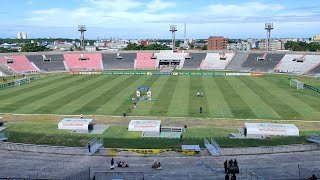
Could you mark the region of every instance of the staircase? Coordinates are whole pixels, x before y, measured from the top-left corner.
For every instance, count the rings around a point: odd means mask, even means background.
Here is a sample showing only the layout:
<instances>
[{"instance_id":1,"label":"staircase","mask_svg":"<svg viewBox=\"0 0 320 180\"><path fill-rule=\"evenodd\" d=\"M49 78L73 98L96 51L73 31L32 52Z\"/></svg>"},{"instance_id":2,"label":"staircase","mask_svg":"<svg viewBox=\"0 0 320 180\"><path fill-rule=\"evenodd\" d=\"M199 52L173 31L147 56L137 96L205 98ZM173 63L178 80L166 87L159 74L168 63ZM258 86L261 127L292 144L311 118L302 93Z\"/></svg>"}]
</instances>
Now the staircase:
<instances>
[{"instance_id":1,"label":"staircase","mask_svg":"<svg viewBox=\"0 0 320 180\"><path fill-rule=\"evenodd\" d=\"M4 75L5 76L18 75L18 73L12 69L11 69L5 65L1 63L0 64L0 70Z\"/></svg>"},{"instance_id":2,"label":"staircase","mask_svg":"<svg viewBox=\"0 0 320 180\"><path fill-rule=\"evenodd\" d=\"M246 60L248 56L248 53L241 52L237 52L234 56L232 60L226 68L228 70L235 70L240 71L242 69L242 65Z\"/></svg>"}]
</instances>

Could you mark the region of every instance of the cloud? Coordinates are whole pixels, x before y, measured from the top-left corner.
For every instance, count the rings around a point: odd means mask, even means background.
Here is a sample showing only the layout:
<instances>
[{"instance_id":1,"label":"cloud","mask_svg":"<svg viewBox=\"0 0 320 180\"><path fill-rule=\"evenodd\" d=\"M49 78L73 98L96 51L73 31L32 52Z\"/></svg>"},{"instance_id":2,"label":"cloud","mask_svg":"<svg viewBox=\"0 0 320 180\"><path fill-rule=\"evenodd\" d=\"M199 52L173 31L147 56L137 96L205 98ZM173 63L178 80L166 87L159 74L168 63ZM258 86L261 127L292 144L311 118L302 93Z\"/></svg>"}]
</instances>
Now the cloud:
<instances>
[{"instance_id":1,"label":"cloud","mask_svg":"<svg viewBox=\"0 0 320 180\"><path fill-rule=\"evenodd\" d=\"M156 12L170 8L175 7L176 5L175 3L171 2L164 2L160 0L155 0L147 4L146 8L146 12Z\"/></svg>"},{"instance_id":2,"label":"cloud","mask_svg":"<svg viewBox=\"0 0 320 180\"><path fill-rule=\"evenodd\" d=\"M296 13L296 11L278 3L274 4L270 3L253 2L221 4L212 4L206 7L198 7L187 13L181 12L186 8L182 5L177 6L176 2L160 0L155 0L148 2L143 2L140 0L82 0L79 6L73 9L57 8L43 9L32 11L30 16L25 19L30 25L55 26L71 26L75 27L79 24L84 24L88 26L102 27L139 28L147 26L162 26L158 23L183 23L194 24L217 23L254 23L277 22L320 22L320 14L302 10Z\"/></svg>"},{"instance_id":3,"label":"cloud","mask_svg":"<svg viewBox=\"0 0 320 180\"><path fill-rule=\"evenodd\" d=\"M229 16L227 15L239 16L243 17L244 16L251 16L259 14L266 12L270 13L280 11L284 9L285 8L281 5L277 4L265 4L258 2L245 2L247 3L237 4L216 4L210 5L207 9L208 14L215 16Z\"/></svg>"}]
</instances>

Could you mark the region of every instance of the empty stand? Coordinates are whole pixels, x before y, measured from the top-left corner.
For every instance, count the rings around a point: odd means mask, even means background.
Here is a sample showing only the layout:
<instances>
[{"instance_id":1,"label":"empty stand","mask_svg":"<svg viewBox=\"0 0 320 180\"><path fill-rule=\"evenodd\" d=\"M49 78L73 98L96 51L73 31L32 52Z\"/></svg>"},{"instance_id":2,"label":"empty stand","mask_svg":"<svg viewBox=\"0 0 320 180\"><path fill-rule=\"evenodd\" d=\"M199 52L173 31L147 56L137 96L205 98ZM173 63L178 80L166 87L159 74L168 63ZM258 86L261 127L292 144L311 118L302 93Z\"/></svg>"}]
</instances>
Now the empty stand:
<instances>
[{"instance_id":1,"label":"empty stand","mask_svg":"<svg viewBox=\"0 0 320 180\"><path fill-rule=\"evenodd\" d=\"M238 71L242 69L242 66L246 60L248 56L248 53L241 52L237 52L234 56L233 60L230 62L226 69L231 70L238 70Z\"/></svg>"},{"instance_id":2,"label":"empty stand","mask_svg":"<svg viewBox=\"0 0 320 180\"><path fill-rule=\"evenodd\" d=\"M17 55L19 56L0 56L0 63L1 63L6 66L12 69L18 73L33 73L37 72L37 68L34 67L26 57L27 56L21 55Z\"/></svg>"},{"instance_id":3,"label":"empty stand","mask_svg":"<svg viewBox=\"0 0 320 180\"><path fill-rule=\"evenodd\" d=\"M306 73L314 75L315 74L320 74L320 64L319 64L313 68L308 72Z\"/></svg>"},{"instance_id":4,"label":"empty stand","mask_svg":"<svg viewBox=\"0 0 320 180\"><path fill-rule=\"evenodd\" d=\"M185 61L182 69L188 70L192 70L197 69L200 67L201 63L205 58L206 57L206 53L190 53L189 56L190 58L185 59Z\"/></svg>"},{"instance_id":5,"label":"empty stand","mask_svg":"<svg viewBox=\"0 0 320 180\"><path fill-rule=\"evenodd\" d=\"M303 74L309 71L313 68L317 66L320 62L320 56L318 55L312 55L286 54L284 57L275 68L274 70L277 72L285 72L299 74Z\"/></svg>"},{"instance_id":6,"label":"empty stand","mask_svg":"<svg viewBox=\"0 0 320 180\"><path fill-rule=\"evenodd\" d=\"M59 55L27 55L26 57L37 66L40 70L45 71L65 71L66 69L63 62L64 60L64 56L61 54L57 54Z\"/></svg>"},{"instance_id":7,"label":"empty stand","mask_svg":"<svg viewBox=\"0 0 320 180\"><path fill-rule=\"evenodd\" d=\"M101 70L103 69L102 58L101 54L64 54L64 56L65 62L69 70Z\"/></svg>"},{"instance_id":8,"label":"empty stand","mask_svg":"<svg viewBox=\"0 0 320 180\"><path fill-rule=\"evenodd\" d=\"M208 53L201 67L201 69L226 69L226 68L229 64L233 58L235 54L233 53Z\"/></svg>"},{"instance_id":9,"label":"empty stand","mask_svg":"<svg viewBox=\"0 0 320 180\"><path fill-rule=\"evenodd\" d=\"M151 59L151 58L153 55L153 53L137 53L136 63L136 67L134 68L139 69L155 69L157 65L156 64L157 60L155 59Z\"/></svg>"},{"instance_id":10,"label":"empty stand","mask_svg":"<svg viewBox=\"0 0 320 180\"><path fill-rule=\"evenodd\" d=\"M164 65L168 63L170 64L174 64L175 66L175 68L180 69L184 66L185 59L190 57L188 53L175 52L169 51L162 51L159 53L154 53L152 59L156 59L158 63L159 60L159 65Z\"/></svg>"},{"instance_id":11,"label":"empty stand","mask_svg":"<svg viewBox=\"0 0 320 180\"><path fill-rule=\"evenodd\" d=\"M129 69L134 69L134 63L136 58L136 54L134 53L116 53L112 54L102 54L102 58L103 64L105 69L122 70Z\"/></svg>"},{"instance_id":12,"label":"empty stand","mask_svg":"<svg viewBox=\"0 0 320 180\"><path fill-rule=\"evenodd\" d=\"M282 59L284 56L284 54L268 54L264 53L266 54L249 54L249 55L246 61L243 65L243 68L248 70L255 71L267 72L271 72Z\"/></svg>"}]
</instances>

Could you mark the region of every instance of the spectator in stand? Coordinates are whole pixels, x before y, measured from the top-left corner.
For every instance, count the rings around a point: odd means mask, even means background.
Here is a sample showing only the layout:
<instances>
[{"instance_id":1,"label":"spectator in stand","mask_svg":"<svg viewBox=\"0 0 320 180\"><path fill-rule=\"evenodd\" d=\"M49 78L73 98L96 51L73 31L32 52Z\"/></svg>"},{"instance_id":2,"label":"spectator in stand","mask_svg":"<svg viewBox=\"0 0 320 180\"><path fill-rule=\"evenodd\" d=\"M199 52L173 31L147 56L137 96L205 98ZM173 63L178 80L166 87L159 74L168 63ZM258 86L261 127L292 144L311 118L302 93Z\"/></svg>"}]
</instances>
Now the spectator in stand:
<instances>
[{"instance_id":1,"label":"spectator in stand","mask_svg":"<svg viewBox=\"0 0 320 180\"><path fill-rule=\"evenodd\" d=\"M231 180L236 180L236 175L234 173L231 177Z\"/></svg>"},{"instance_id":2,"label":"spectator in stand","mask_svg":"<svg viewBox=\"0 0 320 180\"><path fill-rule=\"evenodd\" d=\"M109 169L113 170L114 168L114 159L112 157L111 162L111 168Z\"/></svg>"},{"instance_id":3,"label":"spectator in stand","mask_svg":"<svg viewBox=\"0 0 320 180\"><path fill-rule=\"evenodd\" d=\"M226 174L228 169L228 164L227 160L225 160L224 165L224 169ZM229 177L229 176L228 175L228 177Z\"/></svg>"},{"instance_id":4,"label":"spectator in stand","mask_svg":"<svg viewBox=\"0 0 320 180\"><path fill-rule=\"evenodd\" d=\"M310 180L317 180L317 178L314 173L311 177L311 178L308 179Z\"/></svg>"}]
</instances>

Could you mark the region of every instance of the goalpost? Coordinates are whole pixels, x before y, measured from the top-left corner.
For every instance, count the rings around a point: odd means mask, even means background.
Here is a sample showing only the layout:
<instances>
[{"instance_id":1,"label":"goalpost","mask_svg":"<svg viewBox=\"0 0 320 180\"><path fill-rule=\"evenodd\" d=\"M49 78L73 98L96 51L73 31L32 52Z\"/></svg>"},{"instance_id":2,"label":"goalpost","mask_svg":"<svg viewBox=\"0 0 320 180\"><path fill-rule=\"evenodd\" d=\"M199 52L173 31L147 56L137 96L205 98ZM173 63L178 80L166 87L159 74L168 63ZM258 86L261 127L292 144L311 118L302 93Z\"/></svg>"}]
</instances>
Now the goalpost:
<instances>
[{"instance_id":1,"label":"goalpost","mask_svg":"<svg viewBox=\"0 0 320 180\"><path fill-rule=\"evenodd\" d=\"M290 79L290 86L296 86L297 90L304 89L304 83L296 79Z\"/></svg>"}]
</instances>

